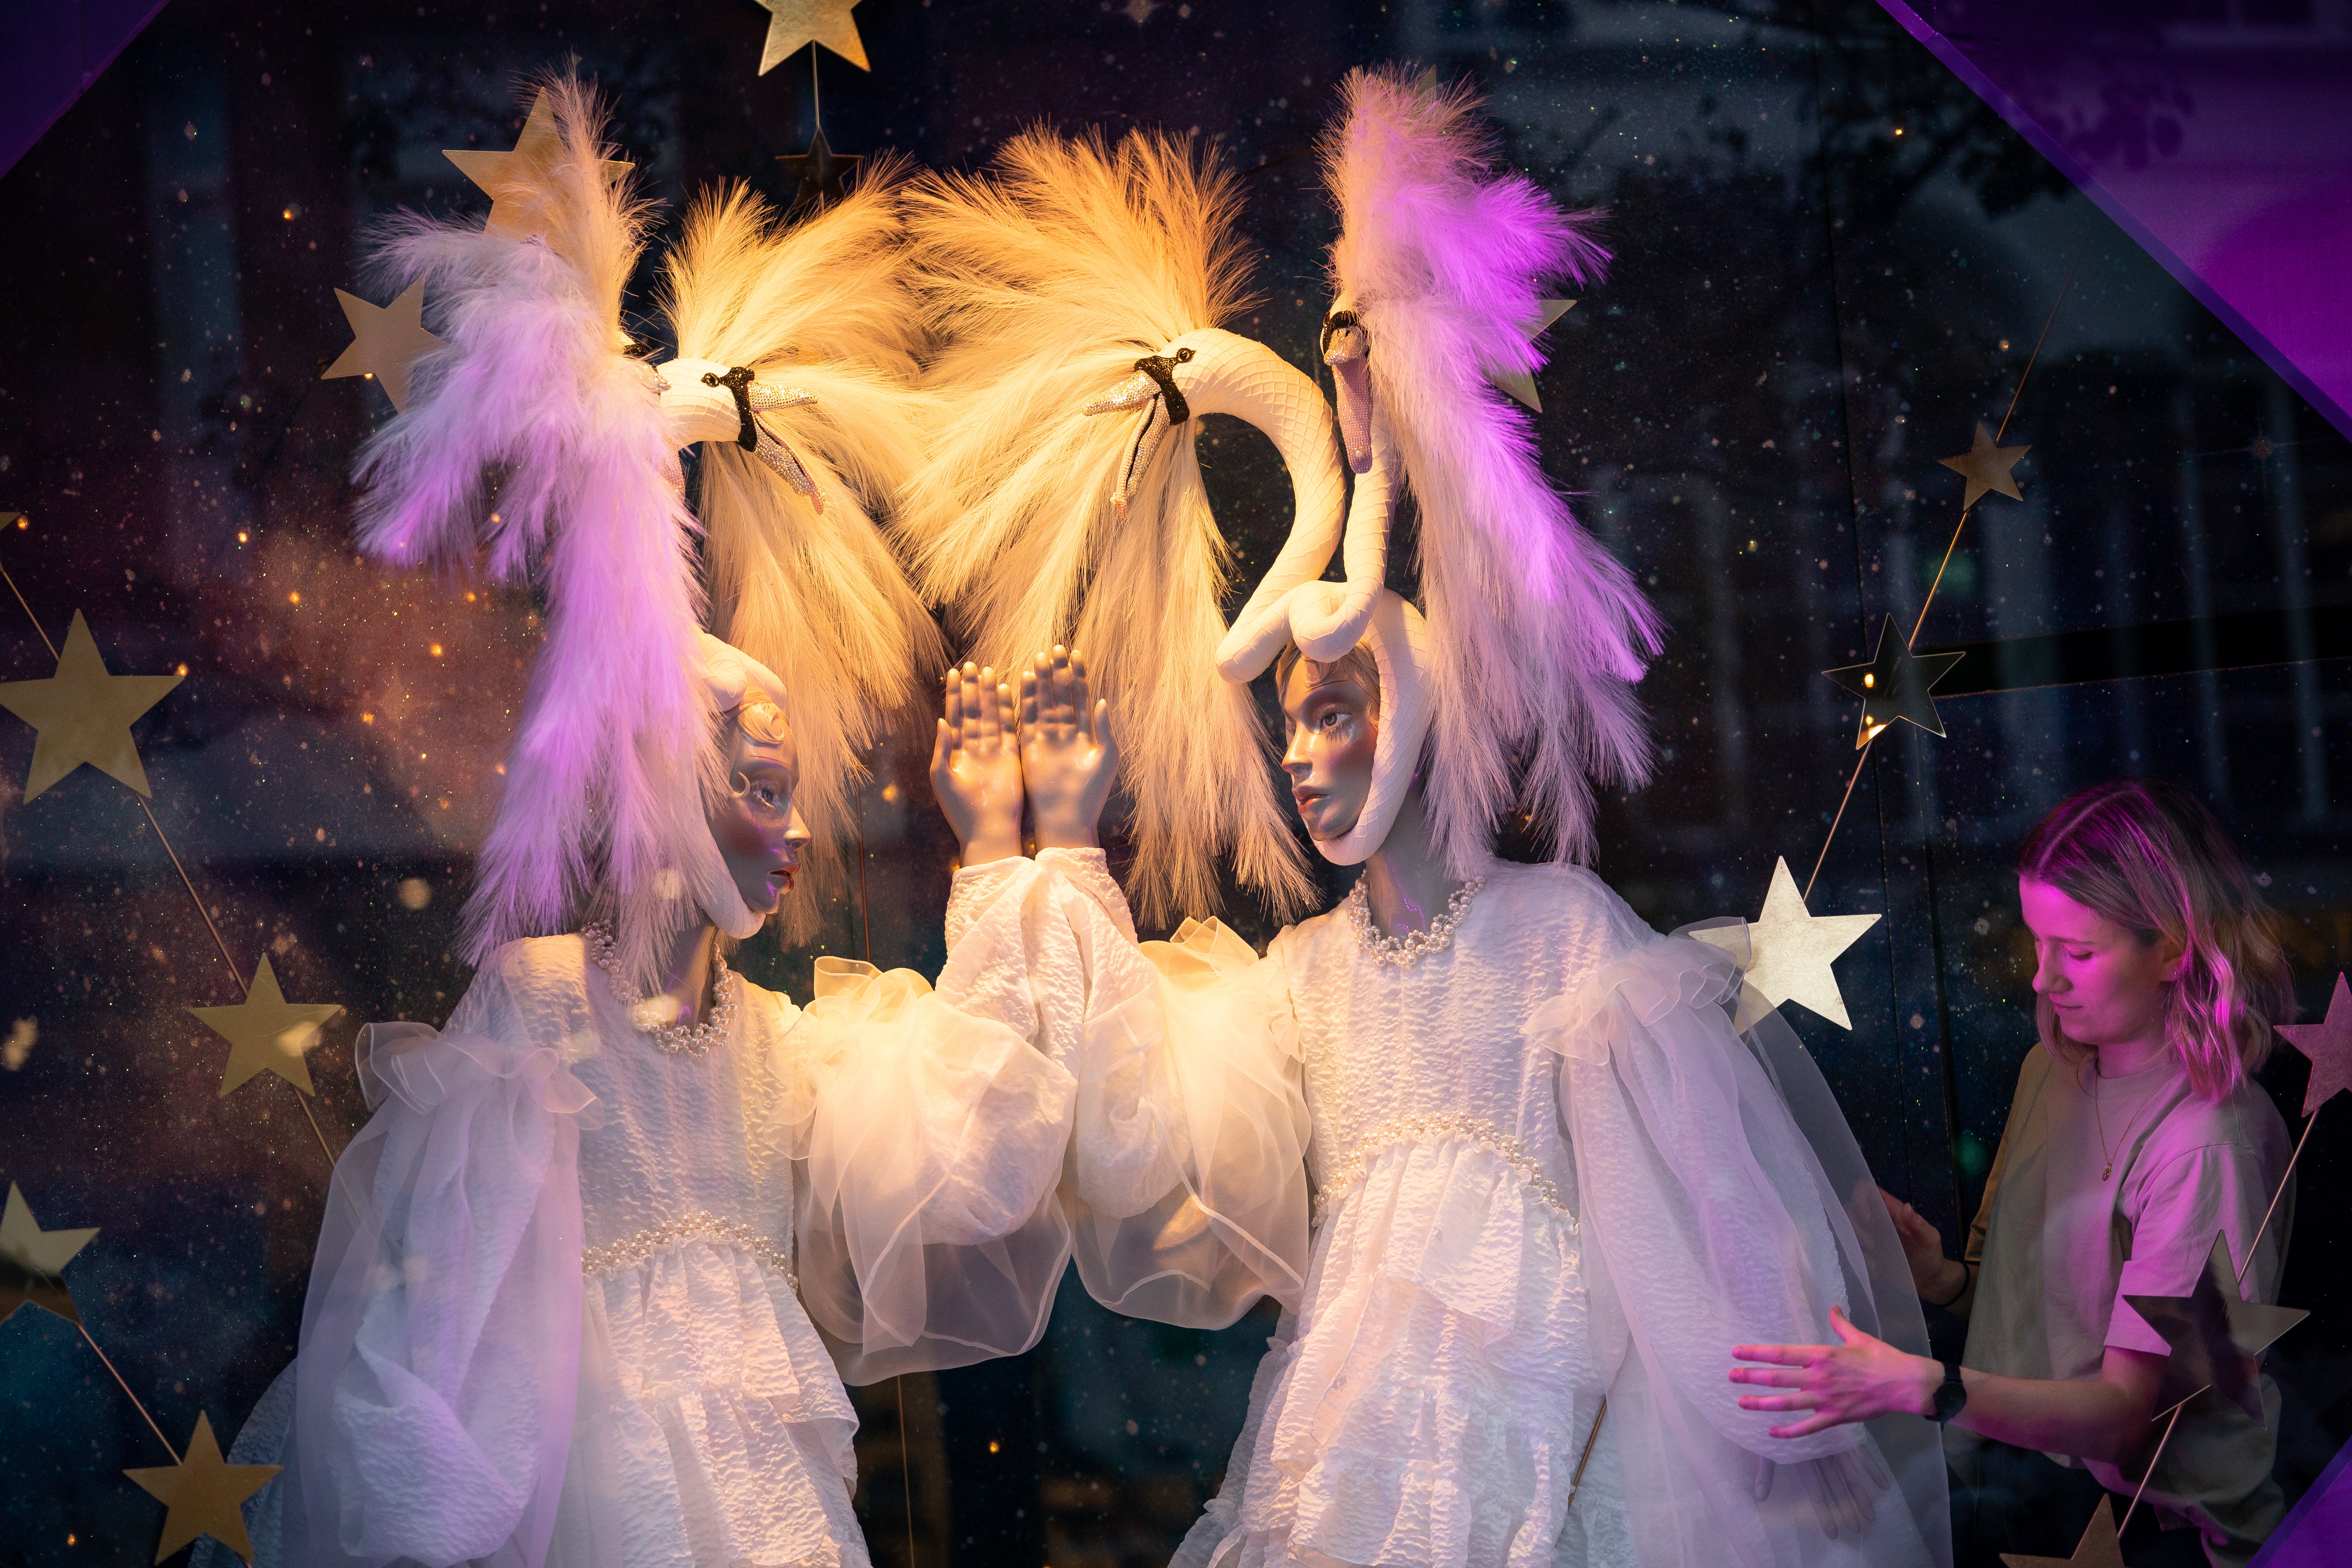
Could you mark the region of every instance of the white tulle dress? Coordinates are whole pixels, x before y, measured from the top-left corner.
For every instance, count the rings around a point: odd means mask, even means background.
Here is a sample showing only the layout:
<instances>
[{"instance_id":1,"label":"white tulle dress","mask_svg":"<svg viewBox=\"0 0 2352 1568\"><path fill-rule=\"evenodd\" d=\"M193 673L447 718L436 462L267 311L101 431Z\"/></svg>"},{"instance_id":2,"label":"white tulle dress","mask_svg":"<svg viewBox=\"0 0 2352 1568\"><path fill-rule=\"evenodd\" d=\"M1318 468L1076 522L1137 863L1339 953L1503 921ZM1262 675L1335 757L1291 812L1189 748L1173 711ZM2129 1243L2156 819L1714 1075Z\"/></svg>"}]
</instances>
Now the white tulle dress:
<instances>
[{"instance_id":1,"label":"white tulle dress","mask_svg":"<svg viewBox=\"0 0 2352 1568\"><path fill-rule=\"evenodd\" d=\"M1784 1442L1764 1435L1777 1418L1740 1412L1727 1375L1735 1342L1826 1340L1832 1303L1925 1350L1918 1310L1882 1205L1829 1093L1783 1024L1735 1036L1726 1007L1739 987L1738 959L1713 945L1654 933L1598 879L1581 869L1491 864L1448 947L1401 967L1376 962L1342 910L1285 930L1262 959L1223 927L1188 923L1171 943L1132 944L1122 900L1097 863L1068 857L1050 868L1089 896L1066 901L1091 987L1066 1202L1087 1285L1114 1309L1203 1327L1231 1322L1262 1289L1285 1305L1223 1488L1174 1560L1179 1568L1286 1563L1534 1568L1555 1564L1920 1564L1950 1561L1942 1466L1932 1426L1908 1416ZM1874 1482L1874 1519L1832 1540L1812 1504L1811 1461L1878 1475L1861 1447L1888 1463L1900 1489ZM1759 1455L1779 1462L1768 1497L1756 1498Z\"/></svg>"},{"instance_id":2,"label":"white tulle dress","mask_svg":"<svg viewBox=\"0 0 2352 1568\"><path fill-rule=\"evenodd\" d=\"M837 1568L868 1561L851 1508L855 1419L843 1384L1019 1352L1036 1341L1070 1250L1056 1194L1075 1100L1081 984L1055 971L1071 961L1067 884L1023 859L962 873L950 913L950 956L936 993L915 974L820 960L818 997L807 1009L733 976L733 1024L702 1057L657 1049L576 936L515 942L478 975L444 1029L380 1025L363 1037L360 1072L375 1115L339 1162L307 1300L299 1354L239 1433L238 1459L288 1467L247 1509L259 1563L270 1565L497 1564L506 1568Z\"/></svg>"}]
</instances>

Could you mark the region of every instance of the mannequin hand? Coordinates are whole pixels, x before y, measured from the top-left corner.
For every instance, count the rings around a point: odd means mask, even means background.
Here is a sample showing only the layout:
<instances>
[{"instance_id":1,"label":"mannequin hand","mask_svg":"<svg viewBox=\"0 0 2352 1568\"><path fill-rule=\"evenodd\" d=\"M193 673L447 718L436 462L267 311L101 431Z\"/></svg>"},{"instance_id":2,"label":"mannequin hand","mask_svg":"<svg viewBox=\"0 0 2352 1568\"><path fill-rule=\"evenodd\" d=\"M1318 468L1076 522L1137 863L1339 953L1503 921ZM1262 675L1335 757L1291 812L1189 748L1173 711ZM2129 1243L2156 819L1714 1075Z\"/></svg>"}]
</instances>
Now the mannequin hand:
<instances>
[{"instance_id":1,"label":"mannequin hand","mask_svg":"<svg viewBox=\"0 0 2352 1568\"><path fill-rule=\"evenodd\" d=\"M993 670L967 664L946 676L944 714L938 729L929 773L938 800L962 847L961 864L974 866L1019 856L1022 777L1015 739L1008 731L1012 693L995 681Z\"/></svg>"},{"instance_id":2,"label":"mannequin hand","mask_svg":"<svg viewBox=\"0 0 2352 1568\"><path fill-rule=\"evenodd\" d=\"M1093 700L1082 655L1056 647L1050 655L1040 653L1021 677L1019 708L1022 771L1040 848L1096 847L1096 826L1117 771L1118 755L1108 721L1107 701Z\"/></svg>"},{"instance_id":3,"label":"mannequin hand","mask_svg":"<svg viewBox=\"0 0 2352 1568\"><path fill-rule=\"evenodd\" d=\"M1740 1345L1731 1352L1737 1359L1774 1363L1770 1366L1736 1367L1729 1372L1730 1382L1799 1391L1791 1394L1739 1396L1738 1406L1752 1412L1803 1411L1811 1413L1795 1424L1769 1429L1774 1437L1802 1437L1835 1426L1894 1413L1932 1415L1935 1393L1945 1377L1941 1363L1898 1351L1855 1328L1839 1308L1832 1308L1832 1326L1843 1342L1837 1345Z\"/></svg>"},{"instance_id":4,"label":"mannequin hand","mask_svg":"<svg viewBox=\"0 0 2352 1568\"><path fill-rule=\"evenodd\" d=\"M1844 1536L1859 1540L1866 1525L1875 1521L1874 1495L1890 1488L1893 1479L1873 1445L1865 1444L1845 1452L1788 1467L1802 1473L1823 1534L1833 1541ZM1759 1503L1769 1497L1780 1465L1759 1456L1752 1494Z\"/></svg>"},{"instance_id":5,"label":"mannequin hand","mask_svg":"<svg viewBox=\"0 0 2352 1568\"><path fill-rule=\"evenodd\" d=\"M1949 1301L1965 1284L1966 1264L1956 1264L1945 1255L1940 1232L1909 1205L1881 1188L1881 1194L1913 1275L1916 1293L1923 1301Z\"/></svg>"}]
</instances>

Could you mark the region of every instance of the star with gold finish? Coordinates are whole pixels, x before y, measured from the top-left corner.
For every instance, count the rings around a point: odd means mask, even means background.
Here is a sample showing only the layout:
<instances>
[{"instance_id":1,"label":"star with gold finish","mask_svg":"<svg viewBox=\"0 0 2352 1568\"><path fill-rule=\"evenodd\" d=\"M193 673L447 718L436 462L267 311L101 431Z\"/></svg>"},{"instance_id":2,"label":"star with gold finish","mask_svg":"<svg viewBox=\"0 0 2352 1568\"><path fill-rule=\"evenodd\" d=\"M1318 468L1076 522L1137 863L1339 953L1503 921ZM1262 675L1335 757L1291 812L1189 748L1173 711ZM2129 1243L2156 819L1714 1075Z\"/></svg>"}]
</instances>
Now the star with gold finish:
<instances>
[{"instance_id":1,"label":"star with gold finish","mask_svg":"<svg viewBox=\"0 0 2352 1568\"><path fill-rule=\"evenodd\" d=\"M68 1261L99 1233L96 1227L41 1230L17 1184L11 1181L0 1218L0 1323L5 1323L23 1305L37 1306L78 1325L81 1321L62 1273Z\"/></svg>"},{"instance_id":2,"label":"star with gold finish","mask_svg":"<svg viewBox=\"0 0 2352 1568\"><path fill-rule=\"evenodd\" d=\"M1834 960L1880 920L1878 914L1811 916L1783 858L1778 858L1761 913L1742 931L1731 926L1690 932L1696 939L1738 953L1744 944L1748 957L1743 987L1734 1026L1742 1032L1784 1001L1794 1001L1845 1029L1853 1026L1832 966Z\"/></svg>"},{"instance_id":3,"label":"star with gold finish","mask_svg":"<svg viewBox=\"0 0 2352 1568\"><path fill-rule=\"evenodd\" d=\"M2273 1342L2309 1315L2308 1311L2243 1300L2224 1233L2216 1233L2204 1269L2187 1296L2126 1295L2125 1300L2171 1347L2157 1397L2159 1415L2210 1386L2259 1423L2263 1419L2259 1383L2259 1357Z\"/></svg>"},{"instance_id":4,"label":"star with gold finish","mask_svg":"<svg viewBox=\"0 0 2352 1568\"><path fill-rule=\"evenodd\" d=\"M812 43L820 44L861 69L871 69L851 12L859 0L757 0L772 16L758 74L765 74L786 58Z\"/></svg>"},{"instance_id":5,"label":"star with gold finish","mask_svg":"<svg viewBox=\"0 0 2352 1568\"><path fill-rule=\"evenodd\" d=\"M1532 373L1519 370L1491 370L1488 378L1493 384L1521 403L1530 410L1540 414L1541 406ZM1570 299L1543 299L1538 300L1537 313L1520 323L1521 332L1531 343L1578 302Z\"/></svg>"},{"instance_id":6,"label":"star with gold finish","mask_svg":"<svg viewBox=\"0 0 2352 1568\"><path fill-rule=\"evenodd\" d=\"M109 672L79 610L73 615L53 678L0 683L0 705L34 726L37 735L23 797L27 803L86 762L146 797L152 794L130 726L179 684L184 676L117 676Z\"/></svg>"},{"instance_id":7,"label":"star with gold finish","mask_svg":"<svg viewBox=\"0 0 2352 1568\"><path fill-rule=\"evenodd\" d=\"M2011 470L2032 449L2030 446L1997 447L1995 436L1982 424L1979 423L1970 452L1938 459L1939 464L1963 475L1967 482L1962 510L1966 511L1989 491L2019 500L2023 499Z\"/></svg>"},{"instance_id":8,"label":"star with gold finish","mask_svg":"<svg viewBox=\"0 0 2352 1568\"><path fill-rule=\"evenodd\" d=\"M205 1414L200 1414L182 1460L173 1466L127 1468L124 1475L165 1505L167 1511L155 1557L156 1563L204 1535L210 1535L237 1553L247 1564L254 1561L254 1550L242 1515L242 1504L283 1469L278 1465L230 1465L225 1459Z\"/></svg>"},{"instance_id":9,"label":"star with gold finish","mask_svg":"<svg viewBox=\"0 0 2352 1568\"><path fill-rule=\"evenodd\" d=\"M535 182L562 153L562 137L544 90L537 95L514 148L506 152L468 149L444 149L444 155L492 199L492 206L485 230L521 238L537 232L537 226L526 214L526 204L513 194L512 186ZM634 167L628 163L604 159L602 165L608 184Z\"/></svg>"},{"instance_id":10,"label":"star with gold finish","mask_svg":"<svg viewBox=\"0 0 2352 1568\"><path fill-rule=\"evenodd\" d=\"M1872 662L1822 671L1829 679L1864 700L1855 745L1858 751L1881 731L1898 721L1906 721L1939 738L1946 734L1931 695L1933 687L1966 657L1960 653L1913 654L1900 635L1893 615L1885 617Z\"/></svg>"},{"instance_id":11,"label":"star with gold finish","mask_svg":"<svg viewBox=\"0 0 2352 1568\"><path fill-rule=\"evenodd\" d=\"M444 342L423 326L421 317L425 283L420 279L383 308L337 288L334 291L355 338L321 376L322 380L361 375L375 381L383 389L397 413L408 405L413 365L423 355Z\"/></svg>"},{"instance_id":12,"label":"star with gold finish","mask_svg":"<svg viewBox=\"0 0 2352 1568\"><path fill-rule=\"evenodd\" d=\"M2121 1551L2117 1526L2112 1511L2112 1500L2103 1494L2072 1557L2064 1559L2032 1554L2005 1552L2000 1553L2006 1568L2126 1568Z\"/></svg>"},{"instance_id":13,"label":"star with gold finish","mask_svg":"<svg viewBox=\"0 0 2352 1568\"><path fill-rule=\"evenodd\" d=\"M2311 1060L2312 1068L2302 1110L2306 1119L2326 1100L2343 1089L2352 1088L2352 984L2340 972L2325 1018L2317 1024L2275 1026L2276 1031Z\"/></svg>"},{"instance_id":14,"label":"star with gold finish","mask_svg":"<svg viewBox=\"0 0 2352 1568\"><path fill-rule=\"evenodd\" d=\"M791 205L796 207L810 204L820 207L845 199L846 180L854 175L863 155L839 155L832 150L821 124L815 130L807 153L779 155L777 159L797 184Z\"/></svg>"},{"instance_id":15,"label":"star with gold finish","mask_svg":"<svg viewBox=\"0 0 2352 1568\"><path fill-rule=\"evenodd\" d=\"M210 1029L230 1041L232 1047L217 1095L222 1099L263 1070L273 1072L295 1085L305 1096L315 1093L304 1054L319 1028L342 1010L339 1005L287 1003L266 954L259 962L247 998L239 1005L187 1009Z\"/></svg>"}]
</instances>

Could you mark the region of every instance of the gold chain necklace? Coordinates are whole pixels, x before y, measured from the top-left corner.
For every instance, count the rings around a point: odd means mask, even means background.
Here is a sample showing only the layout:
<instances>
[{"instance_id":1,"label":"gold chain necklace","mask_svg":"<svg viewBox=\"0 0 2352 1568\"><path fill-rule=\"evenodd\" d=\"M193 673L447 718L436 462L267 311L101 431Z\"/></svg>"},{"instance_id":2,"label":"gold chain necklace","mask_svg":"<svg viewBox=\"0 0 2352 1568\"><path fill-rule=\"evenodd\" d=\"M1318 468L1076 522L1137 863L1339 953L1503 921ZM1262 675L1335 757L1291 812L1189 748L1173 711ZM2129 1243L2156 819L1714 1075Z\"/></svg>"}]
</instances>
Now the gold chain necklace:
<instances>
[{"instance_id":1,"label":"gold chain necklace","mask_svg":"<svg viewBox=\"0 0 2352 1568\"><path fill-rule=\"evenodd\" d=\"M2104 1163L2101 1179L2104 1184L2111 1177L2116 1158L2128 1145L2128 1138L2139 1114L2155 1092L2155 1088L2144 1092L2126 1125L2114 1151L2110 1153L2105 1135L2101 1101L2096 1086L2102 1076L2095 1060L2093 1096L2095 1125L2101 1141Z\"/></svg>"}]
</instances>

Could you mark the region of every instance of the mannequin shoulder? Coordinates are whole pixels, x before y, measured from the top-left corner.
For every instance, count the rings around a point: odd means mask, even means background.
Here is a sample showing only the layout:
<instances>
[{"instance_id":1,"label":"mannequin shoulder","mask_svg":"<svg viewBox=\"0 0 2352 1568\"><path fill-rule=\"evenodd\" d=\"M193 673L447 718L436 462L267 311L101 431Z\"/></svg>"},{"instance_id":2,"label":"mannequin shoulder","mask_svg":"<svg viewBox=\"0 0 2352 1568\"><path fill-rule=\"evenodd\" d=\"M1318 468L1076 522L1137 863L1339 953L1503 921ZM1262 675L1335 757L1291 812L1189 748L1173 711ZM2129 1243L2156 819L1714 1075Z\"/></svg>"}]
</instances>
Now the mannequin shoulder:
<instances>
[{"instance_id":1,"label":"mannequin shoulder","mask_svg":"<svg viewBox=\"0 0 2352 1568\"><path fill-rule=\"evenodd\" d=\"M1495 861L1479 897L1505 913L1516 928L1535 925L1598 941L1612 950L1630 949L1657 940L1657 933L1598 875L1584 866L1552 863L1531 864Z\"/></svg>"}]
</instances>

